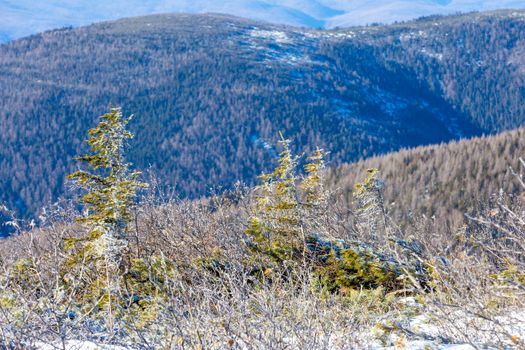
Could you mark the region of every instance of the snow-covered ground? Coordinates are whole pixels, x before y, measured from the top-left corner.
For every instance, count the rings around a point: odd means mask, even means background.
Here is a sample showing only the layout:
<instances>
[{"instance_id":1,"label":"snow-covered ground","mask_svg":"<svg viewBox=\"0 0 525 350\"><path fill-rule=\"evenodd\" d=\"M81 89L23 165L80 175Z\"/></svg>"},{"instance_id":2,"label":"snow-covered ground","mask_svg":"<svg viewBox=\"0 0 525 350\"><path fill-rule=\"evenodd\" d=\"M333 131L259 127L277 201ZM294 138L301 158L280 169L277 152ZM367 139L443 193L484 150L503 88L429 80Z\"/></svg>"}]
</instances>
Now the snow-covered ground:
<instances>
[{"instance_id":1,"label":"snow-covered ground","mask_svg":"<svg viewBox=\"0 0 525 350\"><path fill-rule=\"evenodd\" d=\"M278 43L289 43L292 41L288 37L286 33L281 31L275 31L263 30L255 29L250 32L251 36L256 38L271 39Z\"/></svg>"},{"instance_id":2,"label":"snow-covered ground","mask_svg":"<svg viewBox=\"0 0 525 350\"><path fill-rule=\"evenodd\" d=\"M63 344L58 342L54 343L41 343L36 345L38 350L51 350L62 349L64 348L68 350L125 350L129 348L119 346L111 345L97 344L92 342L84 341L76 341L72 340L66 342Z\"/></svg>"},{"instance_id":3,"label":"snow-covered ground","mask_svg":"<svg viewBox=\"0 0 525 350\"><path fill-rule=\"evenodd\" d=\"M297 46L299 40L302 44L307 37L305 33L299 32L292 33L293 37L283 31L275 30L264 30L256 27L247 32L246 39L251 48L259 52L262 56L260 62L264 64L275 62L283 63L288 65L297 66L314 63L305 51L307 46ZM279 45L279 49L274 48L275 45Z\"/></svg>"},{"instance_id":4,"label":"snow-covered ground","mask_svg":"<svg viewBox=\"0 0 525 350\"><path fill-rule=\"evenodd\" d=\"M398 316L394 318L390 315L385 315L385 319L380 324L384 326L376 327L364 335L365 339L366 349L373 350L474 350L478 349L495 350L499 349L508 350L519 349L514 346L522 344L525 337L525 310L510 312L505 316L498 317L491 321L481 317L469 315L464 311L454 311L446 316L437 316L424 312L418 314L417 310L421 308L413 298L407 298L403 301L412 312L416 311L412 316ZM127 347L98 344L71 340L65 343L65 348L69 350L117 350L132 349L134 346ZM56 342L49 344L41 343L36 345L39 350L52 350L63 347L61 343ZM501 342L509 344L502 348L491 347L495 342L497 336ZM449 342L454 337L459 338L469 337L469 341L459 342ZM453 325L444 321L454 320ZM293 338L289 342L293 344ZM340 345L334 348L340 349Z\"/></svg>"},{"instance_id":5,"label":"snow-covered ground","mask_svg":"<svg viewBox=\"0 0 525 350\"><path fill-rule=\"evenodd\" d=\"M510 310L504 316L490 317L461 309L436 310L432 312L417 303L414 298L406 298L404 301L408 308L410 316L394 318L387 316L381 323L384 327L379 327L372 332L372 338L376 339L369 349L380 350L407 349L412 350L472 350L481 349L494 350L501 349L508 350L517 349L518 344L522 345L525 338L525 310ZM464 341L454 341L454 339L464 339Z\"/></svg>"}]
</instances>

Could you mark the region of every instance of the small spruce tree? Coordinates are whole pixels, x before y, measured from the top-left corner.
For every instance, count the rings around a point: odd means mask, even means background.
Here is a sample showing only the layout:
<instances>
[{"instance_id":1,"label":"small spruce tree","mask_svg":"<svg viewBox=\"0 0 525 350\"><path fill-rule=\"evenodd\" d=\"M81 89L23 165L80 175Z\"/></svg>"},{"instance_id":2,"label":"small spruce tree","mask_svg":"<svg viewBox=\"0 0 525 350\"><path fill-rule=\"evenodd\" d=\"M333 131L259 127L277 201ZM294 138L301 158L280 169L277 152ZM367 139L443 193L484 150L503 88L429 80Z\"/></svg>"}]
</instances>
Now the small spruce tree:
<instances>
[{"instance_id":1,"label":"small spruce tree","mask_svg":"<svg viewBox=\"0 0 525 350\"><path fill-rule=\"evenodd\" d=\"M256 212L250 221L246 233L254 238L254 249L269 255L279 262L289 261L304 249L304 239L302 229L300 225L298 194L296 183L297 179L295 170L297 165L297 157L292 154L290 147L290 140L284 138L281 133L279 144L282 148L276 169L273 172L261 175L262 184L256 189L259 193L256 199Z\"/></svg>"},{"instance_id":2,"label":"small spruce tree","mask_svg":"<svg viewBox=\"0 0 525 350\"><path fill-rule=\"evenodd\" d=\"M324 177L325 164L324 160L325 156L325 152L317 147L313 154L307 158L307 162L304 166L306 176L303 180L300 186L303 193L303 198L301 204L302 217L306 219L306 225L310 234L314 232L320 233L321 226L318 221L327 214L328 208L328 192L324 186Z\"/></svg>"},{"instance_id":3,"label":"small spruce tree","mask_svg":"<svg viewBox=\"0 0 525 350\"><path fill-rule=\"evenodd\" d=\"M279 156L278 165L273 172L261 175L262 184L256 188L257 193L254 214L251 218L245 233L253 238L252 249L258 252L271 257L277 263L288 263L306 258L306 246L307 236L319 232L321 218L326 215L328 196L323 184L324 159L325 155L324 151L317 148L313 154L307 158L307 162L304 167L305 173L304 177L297 176L296 171L299 157L293 155L290 148L290 140L286 139L280 134L281 138L279 144L282 150Z\"/></svg>"},{"instance_id":4,"label":"small spruce tree","mask_svg":"<svg viewBox=\"0 0 525 350\"><path fill-rule=\"evenodd\" d=\"M386 216L382 191L383 186L383 182L380 178L378 169L372 168L367 171L367 175L364 181L355 185L353 195L356 206L357 226L359 231L368 233L375 241L379 240L383 241L387 238L385 237L386 229Z\"/></svg>"},{"instance_id":5,"label":"small spruce tree","mask_svg":"<svg viewBox=\"0 0 525 350\"><path fill-rule=\"evenodd\" d=\"M125 162L124 151L127 141L134 136L125 129L132 117L124 118L119 108L112 108L110 112L100 117L100 123L94 128L89 130L89 137L86 141L90 146L91 154L74 158L90 166L91 171L81 170L75 172L68 177L86 192L82 199L85 206L85 216L77 220L87 228L87 233L83 238L66 240L66 249L80 248L69 258L69 267L84 280L79 282L84 286L81 295L85 302L94 302L101 311L106 310L102 313L111 332L114 327L114 321L118 316L123 290L123 277L129 267L130 259L126 256L129 243L129 225L138 190L146 185L138 180L139 172L129 170L130 164Z\"/></svg>"}]
</instances>

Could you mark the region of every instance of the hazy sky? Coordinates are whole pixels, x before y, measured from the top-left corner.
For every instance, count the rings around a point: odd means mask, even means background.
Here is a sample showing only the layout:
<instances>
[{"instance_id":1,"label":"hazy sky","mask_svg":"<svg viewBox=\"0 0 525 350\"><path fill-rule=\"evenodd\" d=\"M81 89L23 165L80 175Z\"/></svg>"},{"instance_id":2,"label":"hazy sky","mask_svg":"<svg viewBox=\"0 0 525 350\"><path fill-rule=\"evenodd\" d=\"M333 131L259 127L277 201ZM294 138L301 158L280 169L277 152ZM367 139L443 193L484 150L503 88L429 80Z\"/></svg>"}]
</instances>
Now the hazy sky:
<instances>
[{"instance_id":1,"label":"hazy sky","mask_svg":"<svg viewBox=\"0 0 525 350\"><path fill-rule=\"evenodd\" d=\"M76 26L89 24L100 21L125 17L170 12L189 12L194 13L217 12L273 22L302 26L321 27L350 26L376 22L387 23L398 20L406 20L425 15L454 13L460 11L486 10L504 8L525 8L525 0L222 0L52 0L0 0L0 41L24 36L45 30L71 25Z\"/></svg>"}]
</instances>

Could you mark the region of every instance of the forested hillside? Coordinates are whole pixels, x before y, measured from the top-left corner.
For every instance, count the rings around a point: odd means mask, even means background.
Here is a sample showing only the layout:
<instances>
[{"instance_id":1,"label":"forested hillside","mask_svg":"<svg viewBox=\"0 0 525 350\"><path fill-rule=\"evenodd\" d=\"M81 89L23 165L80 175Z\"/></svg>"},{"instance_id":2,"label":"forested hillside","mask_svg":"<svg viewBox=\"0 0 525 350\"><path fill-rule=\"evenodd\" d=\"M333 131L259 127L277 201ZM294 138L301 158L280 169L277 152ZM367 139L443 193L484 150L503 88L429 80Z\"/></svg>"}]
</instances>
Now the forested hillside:
<instances>
[{"instance_id":1,"label":"forested hillside","mask_svg":"<svg viewBox=\"0 0 525 350\"><path fill-rule=\"evenodd\" d=\"M352 203L353 186L361 179L369 168L379 168L384 182L383 188L385 204L391 216L397 221L406 225L417 220L423 215L436 221L438 228L455 230L465 222L465 213L476 213L485 208L491 197L498 196L500 190L520 196L521 188L519 182L512 173L522 174L524 170L519 163L520 157L525 157L525 129L519 129L489 137L483 137L435 146L430 146L400 151L392 154L338 167L330 170L329 182L331 188L338 189L348 204Z\"/></svg>"},{"instance_id":2,"label":"forested hillside","mask_svg":"<svg viewBox=\"0 0 525 350\"><path fill-rule=\"evenodd\" d=\"M111 104L122 106L125 114L133 112L136 116L131 126L136 135L129 158L140 170L150 167L168 184L176 185L180 196L196 197L207 194L212 186L229 186L239 179L251 184L265 165L275 158L274 146L280 131L293 140L296 151L317 145L331 151L332 164L347 162L408 147L443 142L461 137L493 132L522 125L524 116L523 93L525 25L523 12L496 12L452 17L440 17L383 27L366 27L335 31L319 31L269 25L231 17L204 15L163 15L128 19L80 28L47 32L0 46L0 201L22 213L34 213L40 206L64 193L64 175L74 170L73 156L82 152L83 131Z\"/></svg>"}]
</instances>

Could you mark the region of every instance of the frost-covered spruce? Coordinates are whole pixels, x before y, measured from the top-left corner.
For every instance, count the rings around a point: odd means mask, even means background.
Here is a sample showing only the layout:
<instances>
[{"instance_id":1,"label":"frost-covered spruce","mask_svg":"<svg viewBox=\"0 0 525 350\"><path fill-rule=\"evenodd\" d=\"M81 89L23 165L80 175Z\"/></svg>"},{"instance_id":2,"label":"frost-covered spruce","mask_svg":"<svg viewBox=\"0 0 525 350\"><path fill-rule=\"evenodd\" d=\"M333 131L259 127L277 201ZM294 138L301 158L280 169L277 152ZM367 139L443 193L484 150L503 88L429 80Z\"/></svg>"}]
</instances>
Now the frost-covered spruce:
<instances>
[{"instance_id":1,"label":"frost-covered spruce","mask_svg":"<svg viewBox=\"0 0 525 350\"><path fill-rule=\"evenodd\" d=\"M68 264L71 271L66 278L72 284L81 284L80 299L90 305L94 303L97 308L102 310L109 328L113 328L114 319L118 316L119 298L122 293L122 278L125 271L129 269L129 259L125 259L126 249L128 245L128 225L131 219L138 189L146 185L137 180L140 173L129 169L130 164L125 162L124 151L127 140L134 136L125 129L132 117L124 118L119 108L112 108L110 112L100 117L100 123L94 128L89 130L89 137L87 141L92 153L75 158L91 167L91 171L79 170L67 177L86 192L82 199L86 214L77 221L86 227L87 233L84 237L71 239L66 242L66 249L72 251Z\"/></svg>"}]
</instances>

